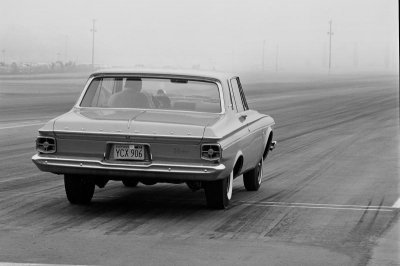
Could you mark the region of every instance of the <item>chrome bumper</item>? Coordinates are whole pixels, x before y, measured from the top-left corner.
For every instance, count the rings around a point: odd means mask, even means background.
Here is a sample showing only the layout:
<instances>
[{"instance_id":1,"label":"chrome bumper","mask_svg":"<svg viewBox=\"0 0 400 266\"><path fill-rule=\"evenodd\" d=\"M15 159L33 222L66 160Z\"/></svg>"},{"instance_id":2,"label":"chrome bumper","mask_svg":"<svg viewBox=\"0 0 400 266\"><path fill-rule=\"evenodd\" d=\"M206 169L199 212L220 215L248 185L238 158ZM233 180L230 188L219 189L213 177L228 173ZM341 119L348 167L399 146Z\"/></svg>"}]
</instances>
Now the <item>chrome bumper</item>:
<instances>
[{"instance_id":1,"label":"chrome bumper","mask_svg":"<svg viewBox=\"0 0 400 266\"><path fill-rule=\"evenodd\" d=\"M41 154L35 154L31 159L41 171L50 172L57 174L70 174L97 175L109 178L124 178L128 177L147 178L171 180L196 181L210 181L220 179L227 175L225 164L208 165L192 164L158 163L142 163L138 164L118 163L104 161L93 159L81 159L52 156Z\"/></svg>"}]
</instances>

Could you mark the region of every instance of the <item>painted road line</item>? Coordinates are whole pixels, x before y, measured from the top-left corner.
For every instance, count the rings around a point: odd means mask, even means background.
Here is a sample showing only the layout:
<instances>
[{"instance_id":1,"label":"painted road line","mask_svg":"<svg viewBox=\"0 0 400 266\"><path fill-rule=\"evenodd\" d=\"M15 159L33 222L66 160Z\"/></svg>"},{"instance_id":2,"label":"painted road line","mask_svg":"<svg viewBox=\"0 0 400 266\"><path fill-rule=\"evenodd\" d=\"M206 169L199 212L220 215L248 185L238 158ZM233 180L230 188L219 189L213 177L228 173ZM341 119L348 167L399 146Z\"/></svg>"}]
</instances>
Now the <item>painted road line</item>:
<instances>
[{"instance_id":1,"label":"painted road line","mask_svg":"<svg viewBox=\"0 0 400 266\"><path fill-rule=\"evenodd\" d=\"M296 208L311 209L315 209L334 210L343 210L362 211L369 211L388 212L393 212L393 210L391 209L381 209L361 208L352 208L338 207L318 206L314 206L296 205L292 205L272 204L267 204L247 203L241 203L241 205L256 206L265 207L269 207L288 208Z\"/></svg>"},{"instance_id":2,"label":"painted road line","mask_svg":"<svg viewBox=\"0 0 400 266\"><path fill-rule=\"evenodd\" d=\"M16 263L4 262L0 262L0 266L90 266L88 265L83 265L61 264L47 264L29 263Z\"/></svg>"},{"instance_id":3,"label":"painted road line","mask_svg":"<svg viewBox=\"0 0 400 266\"><path fill-rule=\"evenodd\" d=\"M42 125L46 122L39 122L37 123L26 124L18 125L8 126L0 127L0 130L6 129L10 129L24 127L34 126L38 125Z\"/></svg>"},{"instance_id":4,"label":"painted road line","mask_svg":"<svg viewBox=\"0 0 400 266\"><path fill-rule=\"evenodd\" d=\"M238 201L239 205L256 206L269 207L292 208L315 209L339 210L343 210L364 211L374 211L391 212L395 210L395 208L387 206L364 206L354 207L355 205L341 205L337 206L334 204L330 205L325 203L323 206L319 206L316 204L308 203L304 204L298 203L273 202L256 202Z\"/></svg>"},{"instance_id":5,"label":"painted road line","mask_svg":"<svg viewBox=\"0 0 400 266\"><path fill-rule=\"evenodd\" d=\"M393 206L387 206L367 205L350 205L336 204L332 204L312 203L305 203L285 202L278 202L270 201L266 202L258 201L239 201L237 202L260 204L268 204L287 205L297 205L314 206L339 207L350 208L373 209L379 209L383 208L390 209L396 208Z\"/></svg>"},{"instance_id":6,"label":"painted road line","mask_svg":"<svg viewBox=\"0 0 400 266\"><path fill-rule=\"evenodd\" d=\"M400 208L400 199L399 197L395 203L394 203L392 207L397 209Z\"/></svg>"}]
</instances>

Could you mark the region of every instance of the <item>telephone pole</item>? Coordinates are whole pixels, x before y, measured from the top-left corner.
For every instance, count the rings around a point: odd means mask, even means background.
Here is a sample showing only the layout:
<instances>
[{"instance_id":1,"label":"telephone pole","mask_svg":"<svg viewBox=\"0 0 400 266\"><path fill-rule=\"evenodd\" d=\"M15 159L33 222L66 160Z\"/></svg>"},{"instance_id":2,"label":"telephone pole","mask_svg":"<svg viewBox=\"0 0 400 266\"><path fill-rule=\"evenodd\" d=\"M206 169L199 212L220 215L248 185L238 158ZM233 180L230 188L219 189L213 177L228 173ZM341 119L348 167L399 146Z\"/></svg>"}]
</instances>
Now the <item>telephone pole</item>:
<instances>
[{"instance_id":1,"label":"telephone pole","mask_svg":"<svg viewBox=\"0 0 400 266\"><path fill-rule=\"evenodd\" d=\"M265 40L263 40L262 51L262 70L264 73L265 67Z\"/></svg>"},{"instance_id":2,"label":"telephone pole","mask_svg":"<svg viewBox=\"0 0 400 266\"><path fill-rule=\"evenodd\" d=\"M92 69L94 69L94 50L95 36L95 32L97 31L95 27L95 22L96 20L94 19L92 20L93 24L92 29L90 30L92 33Z\"/></svg>"},{"instance_id":3,"label":"telephone pole","mask_svg":"<svg viewBox=\"0 0 400 266\"><path fill-rule=\"evenodd\" d=\"M64 57L64 61L67 62L68 60L68 38L69 38L67 34L65 37L65 44Z\"/></svg>"},{"instance_id":4,"label":"telephone pole","mask_svg":"<svg viewBox=\"0 0 400 266\"><path fill-rule=\"evenodd\" d=\"M332 36L334 33L332 31L332 18L329 22L330 26L329 32L327 33L329 36L329 64L328 62L329 66L328 64L329 68L329 73L331 69L331 48Z\"/></svg>"},{"instance_id":5,"label":"telephone pole","mask_svg":"<svg viewBox=\"0 0 400 266\"><path fill-rule=\"evenodd\" d=\"M3 63L5 66L5 56L6 50L4 49L2 49L3 59Z\"/></svg>"},{"instance_id":6,"label":"telephone pole","mask_svg":"<svg viewBox=\"0 0 400 266\"><path fill-rule=\"evenodd\" d=\"M279 58L279 45L276 46L276 51L275 66L275 71L278 72L278 64L279 60L278 62Z\"/></svg>"}]
</instances>

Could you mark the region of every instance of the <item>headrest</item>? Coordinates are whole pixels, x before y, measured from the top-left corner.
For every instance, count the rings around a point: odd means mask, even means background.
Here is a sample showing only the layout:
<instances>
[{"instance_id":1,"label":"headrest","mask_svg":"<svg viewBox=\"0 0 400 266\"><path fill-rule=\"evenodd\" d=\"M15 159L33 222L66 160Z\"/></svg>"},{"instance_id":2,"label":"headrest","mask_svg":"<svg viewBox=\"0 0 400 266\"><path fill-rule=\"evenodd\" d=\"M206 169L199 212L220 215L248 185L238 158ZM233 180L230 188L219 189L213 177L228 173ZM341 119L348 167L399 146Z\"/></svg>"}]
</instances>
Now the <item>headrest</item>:
<instances>
[{"instance_id":1,"label":"headrest","mask_svg":"<svg viewBox=\"0 0 400 266\"><path fill-rule=\"evenodd\" d=\"M126 82L125 83L125 88L129 88L139 90L141 90L142 86L142 82L140 78L127 78Z\"/></svg>"}]
</instances>

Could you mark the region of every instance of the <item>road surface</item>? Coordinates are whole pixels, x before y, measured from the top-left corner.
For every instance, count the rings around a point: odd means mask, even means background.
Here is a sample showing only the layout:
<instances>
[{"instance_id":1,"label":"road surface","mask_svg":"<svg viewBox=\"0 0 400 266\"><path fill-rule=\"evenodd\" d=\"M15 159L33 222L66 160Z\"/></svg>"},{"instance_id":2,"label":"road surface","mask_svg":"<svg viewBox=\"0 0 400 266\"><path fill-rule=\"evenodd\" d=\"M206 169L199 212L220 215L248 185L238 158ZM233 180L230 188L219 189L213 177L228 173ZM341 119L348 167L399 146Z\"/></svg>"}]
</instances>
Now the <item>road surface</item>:
<instances>
[{"instance_id":1,"label":"road surface","mask_svg":"<svg viewBox=\"0 0 400 266\"><path fill-rule=\"evenodd\" d=\"M31 161L37 129L47 120L68 110L75 103L86 78L0 78L0 263L80 264L91 265L368 265L395 265L400 263L398 230L399 204L399 85L397 76L346 76L332 75L328 77L309 77L296 80L278 76L274 81L243 80L250 107L271 115L276 121L275 138L278 142L277 149L270 154L264 166L264 177L262 186L258 192L246 192L241 178L235 179L232 205L225 211L208 210L205 204L204 191L191 192L185 185L158 184L153 186L140 185L136 188L126 188L119 182L111 182L103 189L96 189L92 204L88 206L70 206L65 196L62 177L39 171Z\"/></svg>"}]
</instances>

